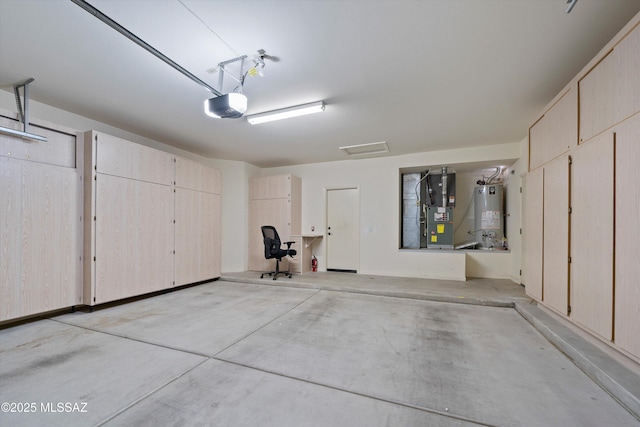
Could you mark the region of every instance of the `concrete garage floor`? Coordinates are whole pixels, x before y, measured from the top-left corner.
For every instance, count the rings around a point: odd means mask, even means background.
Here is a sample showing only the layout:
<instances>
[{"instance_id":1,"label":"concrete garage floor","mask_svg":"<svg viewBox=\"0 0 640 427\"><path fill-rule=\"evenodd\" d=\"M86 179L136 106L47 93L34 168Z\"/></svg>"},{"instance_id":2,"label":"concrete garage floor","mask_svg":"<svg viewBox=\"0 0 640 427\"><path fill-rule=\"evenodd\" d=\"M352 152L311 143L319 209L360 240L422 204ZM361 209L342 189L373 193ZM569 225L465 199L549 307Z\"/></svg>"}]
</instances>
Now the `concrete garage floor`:
<instances>
[{"instance_id":1,"label":"concrete garage floor","mask_svg":"<svg viewBox=\"0 0 640 427\"><path fill-rule=\"evenodd\" d=\"M636 364L618 357L541 310L525 296L522 287L505 280L478 279L456 282L331 273L318 273L273 281L253 273L226 274L221 280L123 304L69 313L0 330L0 402L14 403L12 412L0 412L1 426L175 425L248 426L474 426L639 426L640 373Z\"/></svg>"}]
</instances>

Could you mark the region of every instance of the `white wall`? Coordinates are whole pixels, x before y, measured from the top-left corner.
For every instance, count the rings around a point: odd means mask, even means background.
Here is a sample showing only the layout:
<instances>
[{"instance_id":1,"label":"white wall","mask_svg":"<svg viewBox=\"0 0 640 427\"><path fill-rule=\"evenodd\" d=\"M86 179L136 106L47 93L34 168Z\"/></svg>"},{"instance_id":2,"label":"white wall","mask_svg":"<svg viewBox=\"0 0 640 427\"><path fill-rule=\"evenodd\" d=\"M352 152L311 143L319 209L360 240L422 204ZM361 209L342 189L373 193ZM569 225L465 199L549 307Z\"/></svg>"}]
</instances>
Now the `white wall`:
<instances>
[{"instance_id":1,"label":"white wall","mask_svg":"<svg viewBox=\"0 0 640 427\"><path fill-rule=\"evenodd\" d=\"M460 262L460 253L451 254L422 251L399 250L400 185L398 169L426 165L445 165L520 158L520 143L512 143L484 147L431 152L408 155L332 162L263 169L261 175L293 174L302 178L302 233L310 233L313 225L316 233L324 234L326 229L326 189L357 186L360 190L360 273L396 276L462 279L466 273ZM501 255L500 262L493 258L490 263L483 263L479 270L484 271L486 277L510 278L513 258L521 255L512 251ZM316 245L314 251L319 260L319 267L321 271L326 269L326 247L323 241ZM498 272L494 263L499 265Z\"/></svg>"},{"instance_id":2,"label":"white wall","mask_svg":"<svg viewBox=\"0 0 640 427\"><path fill-rule=\"evenodd\" d=\"M219 168L223 178L222 213L222 272L245 271L248 264L247 250L248 234L248 177L291 173L302 178L302 232L308 233L314 225L316 233L324 234L326 225L325 190L331 188L356 187L360 188L360 261L359 272L367 274L464 280L465 276L508 278L519 282L520 257L520 243L510 231L510 252L489 258L487 254L437 253L399 249L400 182L399 168L445 165L522 158L515 166L517 172L509 177L507 196L507 211L510 215L509 229L520 229L520 203L519 198L520 174L526 172L526 142L497 145L475 148L439 151L407 155L300 165L287 167L261 169L247 163L206 158L117 128L34 101L30 101L30 113L32 117L83 131L93 129L148 146L186 157ZM0 109L16 111L13 93L0 90ZM313 250L320 261L320 271L325 270L325 243L321 241ZM516 188L518 192L517 197L512 196ZM459 198L459 203L467 203Z\"/></svg>"},{"instance_id":3,"label":"white wall","mask_svg":"<svg viewBox=\"0 0 640 427\"><path fill-rule=\"evenodd\" d=\"M260 169L245 162L210 159L209 164L221 170L222 178L222 273L238 272L245 271L248 266L248 221L249 177L260 175Z\"/></svg>"}]
</instances>

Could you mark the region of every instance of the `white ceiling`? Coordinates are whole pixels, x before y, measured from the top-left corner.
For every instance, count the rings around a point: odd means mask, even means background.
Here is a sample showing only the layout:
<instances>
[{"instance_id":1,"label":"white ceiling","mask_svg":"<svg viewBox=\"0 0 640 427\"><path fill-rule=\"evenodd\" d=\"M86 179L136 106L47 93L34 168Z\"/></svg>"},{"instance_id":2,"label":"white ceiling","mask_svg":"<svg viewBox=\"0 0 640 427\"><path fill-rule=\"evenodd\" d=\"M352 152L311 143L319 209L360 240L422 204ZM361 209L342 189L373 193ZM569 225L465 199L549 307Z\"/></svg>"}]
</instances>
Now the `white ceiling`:
<instances>
[{"instance_id":1,"label":"white ceiling","mask_svg":"<svg viewBox=\"0 0 640 427\"><path fill-rule=\"evenodd\" d=\"M243 161L265 167L347 159L340 146L386 141L391 155L518 142L541 110L640 9L640 0L579 0L571 14L565 14L566 0L425 0L419 1L331 0L88 0L91 4L204 81L217 89L218 75L206 72L219 62L263 49L280 60L266 62L265 77L247 77L244 88L249 104L248 114L324 99L327 105L325 113L252 126L244 118L217 120L205 116L202 102L212 94L68 0L0 0L0 88L11 91L13 84L32 76L31 99L208 157Z\"/></svg>"}]
</instances>

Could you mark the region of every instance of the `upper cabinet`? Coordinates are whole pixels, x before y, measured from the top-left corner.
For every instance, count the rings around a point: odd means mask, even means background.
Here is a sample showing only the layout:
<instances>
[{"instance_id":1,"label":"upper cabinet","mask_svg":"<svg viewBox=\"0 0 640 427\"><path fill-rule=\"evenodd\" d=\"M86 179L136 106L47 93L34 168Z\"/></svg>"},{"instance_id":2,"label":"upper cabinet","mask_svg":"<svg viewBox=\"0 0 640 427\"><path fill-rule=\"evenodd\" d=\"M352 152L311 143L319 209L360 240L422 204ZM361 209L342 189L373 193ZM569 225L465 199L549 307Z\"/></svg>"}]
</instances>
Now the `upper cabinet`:
<instances>
[{"instance_id":1,"label":"upper cabinet","mask_svg":"<svg viewBox=\"0 0 640 427\"><path fill-rule=\"evenodd\" d=\"M640 54L640 27L638 25L625 37L594 67L579 81L580 131L580 143L586 141L603 131L628 118L640 110Z\"/></svg>"},{"instance_id":2,"label":"upper cabinet","mask_svg":"<svg viewBox=\"0 0 640 427\"><path fill-rule=\"evenodd\" d=\"M174 167L173 156L165 152L128 141L102 133L93 132L95 147L93 158L96 173L109 175L166 185L173 185Z\"/></svg>"},{"instance_id":3,"label":"upper cabinet","mask_svg":"<svg viewBox=\"0 0 640 427\"><path fill-rule=\"evenodd\" d=\"M177 157L175 167L175 187L216 194L221 194L221 174L220 170L210 167L201 164L184 158Z\"/></svg>"},{"instance_id":4,"label":"upper cabinet","mask_svg":"<svg viewBox=\"0 0 640 427\"><path fill-rule=\"evenodd\" d=\"M570 89L560 97L560 99L529 129L530 153L530 160L529 169L533 170L548 162L566 152L573 146L575 146L577 141L577 128L578 106L576 90Z\"/></svg>"}]
</instances>

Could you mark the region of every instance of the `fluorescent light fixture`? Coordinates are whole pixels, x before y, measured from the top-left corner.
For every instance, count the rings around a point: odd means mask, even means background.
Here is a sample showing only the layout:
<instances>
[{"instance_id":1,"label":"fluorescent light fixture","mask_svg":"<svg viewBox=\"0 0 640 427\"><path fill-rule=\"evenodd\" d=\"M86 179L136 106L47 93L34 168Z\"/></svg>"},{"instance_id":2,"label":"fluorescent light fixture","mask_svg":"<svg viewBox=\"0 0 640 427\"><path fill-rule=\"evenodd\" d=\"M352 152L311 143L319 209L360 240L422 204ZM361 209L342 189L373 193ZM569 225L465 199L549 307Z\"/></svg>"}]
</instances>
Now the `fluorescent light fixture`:
<instances>
[{"instance_id":1,"label":"fluorescent light fixture","mask_svg":"<svg viewBox=\"0 0 640 427\"><path fill-rule=\"evenodd\" d=\"M324 111L325 107L324 101L320 101L276 110L246 116L250 124L258 124L278 120L294 117L315 113L318 113Z\"/></svg>"},{"instance_id":2,"label":"fluorescent light fixture","mask_svg":"<svg viewBox=\"0 0 640 427\"><path fill-rule=\"evenodd\" d=\"M205 100L204 107L205 112L208 116L216 118L238 118L242 116L247 109L247 99L245 95L238 93L231 93L227 94Z\"/></svg>"},{"instance_id":3,"label":"fluorescent light fixture","mask_svg":"<svg viewBox=\"0 0 640 427\"><path fill-rule=\"evenodd\" d=\"M385 140L380 142L369 143L347 146L339 147L340 150L342 150L350 156L361 156L365 155L385 153L389 152L389 148Z\"/></svg>"}]
</instances>

